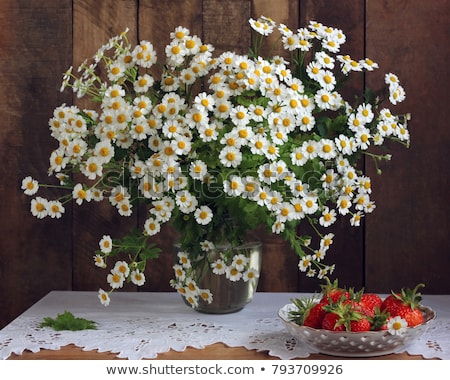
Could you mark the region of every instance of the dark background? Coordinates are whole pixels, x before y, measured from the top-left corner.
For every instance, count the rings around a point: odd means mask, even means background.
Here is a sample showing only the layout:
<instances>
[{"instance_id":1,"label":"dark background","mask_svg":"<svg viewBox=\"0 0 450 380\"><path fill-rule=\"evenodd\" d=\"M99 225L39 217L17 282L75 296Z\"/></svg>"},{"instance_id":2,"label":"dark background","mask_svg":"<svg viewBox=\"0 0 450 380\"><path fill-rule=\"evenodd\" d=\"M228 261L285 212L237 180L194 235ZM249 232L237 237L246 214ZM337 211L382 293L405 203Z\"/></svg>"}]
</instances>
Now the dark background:
<instances>
[{"instance_id":1,"label":"dark background","mask_svg":"<svg viewBox=\"0 0 450 380\"><path fill-rule=\"evenodd\" d=\"M51 290L96 290L105 284L105 274L93 265L92 256L101 236L106 233L119 237L124 224L142 226L143 216L137 213L130 219L119 218L109 205L67 207L67 213L62 220L37 220L29 212L29 199L20 190L21 180L28 174L45 182L50 152L56 146L49 133L47 122L56 106L77 101L70 92L59 93L62 74L72 64L75 68L111 37L130 27L130 40L145 39L151 40L161 58L171 30L182 24L220 51L231 49L244 54L250 43L249 17L264 15L295 29L313 20L342 29L348 38L344 49L355 58L372 57L381 68L368 78L368 84L381 83L384 73L392 71L398 75L407 92L407 100L394 110L396 114L412 112L410 124L411 144L409 149L397 144L392 145L393 160L382 165L383 174L377 177L371 160L364 163L366 173L372 177L373 198L378 206L360 228L349 227L347 219L337 227L335 242L329 257L337 263L336 275L344 286L366 287L367 291L384 292L422 282L427 284L422 293L450 293L448 240L448 158L449 130L447 121L448 93L448 68L449 4L447 0L420 1L416 0L191 0L183 1L161 0L0 0L0 73L1 77L0 110L0 329ZM297 259L286 244L271 236L263 235L264 253L259 291L317 291L318 282L307 278L297 270ZM149 265L144 291L168 291L172 263L171 244L175 233L167 227L157 240L164 250L162 259ZM351 84L361 94L365 84L362 76ZM127 291L138 291L133 287L126 287Z\"/></svg>"}]
</instances>

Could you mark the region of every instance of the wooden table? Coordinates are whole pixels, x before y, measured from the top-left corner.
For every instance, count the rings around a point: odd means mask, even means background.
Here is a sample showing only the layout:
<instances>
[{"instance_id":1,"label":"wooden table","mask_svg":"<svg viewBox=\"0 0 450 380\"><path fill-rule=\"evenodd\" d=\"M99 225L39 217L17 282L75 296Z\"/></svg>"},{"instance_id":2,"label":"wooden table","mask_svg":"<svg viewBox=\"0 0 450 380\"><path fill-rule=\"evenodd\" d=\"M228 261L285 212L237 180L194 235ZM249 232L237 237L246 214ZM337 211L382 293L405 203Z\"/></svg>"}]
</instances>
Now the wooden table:
<instances>
[{"instance_id":1,"label":"wooden table","mask_svg":"<svg viewBox=\"0 0 450 380\"><path fill-rule=\"evenodd\" d=\"M35 321L41 321L44 316L51 316L63 311L72 309L76 312L87 311L96 313L94 320L101 320L102 316L106 316L107 320L115 320L125 315L127 320L148 316L149 310L156 315L160 315L157 311L164 313L164 321L173 321L174 316L182 316L184 322L188 318L196 319L195 312L186 308L176 294L165 293L115 293L114 305L107 310L97 302L95 292L52 292L15 320L15 328L12 333L6 331L8 326L1 330L0 339L0 349L2 340L8 345L7 340L14 335L20 337L33 332L33 328L29 321L31 315ZM194 344L178 346L166 346L174 348L166 352L153 350L146 351L154 354L147 356L141 354L141 358L150 359L157 355L155 360L277 360L278 356L269 355L269 347L262 345L247 346L247 339L237 341L217 340L213 338L204 342L205 348L201 349L194 348ZM115 360L119 351L114 351L115 345L105 347L102 349L112 351L100 352L92 347L102 347L95 344L88 350L84 350L85 345L69 338L62 341L52 349L52 345L44 346L40 343L33 346L19 344L19 347L27 348L20 354L7 354L10 360L48 359L55 360ZM273 319L272 313L293 295L285 293L262 293L257 295L252 303L246 307L242 322L247 324L247 318L254 320L271 316L269 320ZM445 311L450 303L450 296L442 296L433 299L436 305L441 305L441 317L446 324L441 326L447 332L449 313ZM423 360L423 355L412 355L404 353L386 355L370 358L378 360ZM317 360L356 359L317 354L313 354L305 358L296 357L291 353L290 358L309 360ZM102 329L104 339L108 340L115 330ZM153 301L154 305L149 308L149 300ZM223 322L225 316L215 320ZM146 344L153 344L153 340L149 340ZM276 304L270 304L274 299ZM136 308L141 310L134 313ZM233 325L237 324L233 318ZM156 344L154 348L161 347ZM38 322L33 324L38 327ZM195 346L199 347L198 341ZM437 352L436 358L440 357Z\"/></svg>"},{"instance_id":2,"label":"wooden table","mask_svg":"<svg viewBox=\"0 0 450 380\"><path fill-rule=\"evenodd\" d=\"M165 353L159 354L156 360L278 360L278 358L270 356L266 353L253 350L248 350L242 347L228 347L221 343L216 343L201 350L189 347L184 352L178 352L171 350ZM26 351L21 355L12 354L8 360L126 360L117 358L115 354L110 352L84 351L79 347L73 345L63 346L60 350L48 350L44 349L36 353ZM419 355L410 355L406 353L381 356L370 358L376 360L423 360L423 357ZM299 358L299 360L355 360L355 358L336 357L327 355L318 354L314 354L307 358ZM367 360L366 358L356 359L357 360Z\"/></svg>"}]
</instances>

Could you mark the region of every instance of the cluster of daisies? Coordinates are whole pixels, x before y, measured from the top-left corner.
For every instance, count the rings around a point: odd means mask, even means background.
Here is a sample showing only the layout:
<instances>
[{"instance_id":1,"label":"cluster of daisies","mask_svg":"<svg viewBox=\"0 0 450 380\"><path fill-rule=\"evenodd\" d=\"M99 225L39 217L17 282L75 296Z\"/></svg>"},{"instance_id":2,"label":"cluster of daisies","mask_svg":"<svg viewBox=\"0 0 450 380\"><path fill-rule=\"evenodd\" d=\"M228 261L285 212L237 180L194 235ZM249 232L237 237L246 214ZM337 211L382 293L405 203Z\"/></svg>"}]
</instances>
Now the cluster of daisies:
<instances>
[{"instance_id":1,"label":"cluster of daisies","mask_svg":"<svg viewBox=\"0 0 450 380\"><path fill-rule=\"evenodd\" d=\"M211 271L214 275L223 276L228 280L232 282L251 282L253 287L256 288L256 282L259 277L259 273L258 269L251 266L250 256L251 254L251 248L242 247L234 250L235 254L230 257L229 250L216 249L214 243L205 240L202 245L205 254L211 258L212 262L206 262L206 267L202 268L194 268L188 252L180 251L177 253L178 263L173 266L175 277L171 282L171 286L177 290L193 308L199 307L199 302L210 305L213 301L213 295L210 289L199 287L199 271Z\"/></svg>"},{"instance_id":2,"label":"cluster of daisies","mask_svg":"<svg viewBox=\"0 0 450 380\"><path fill-rule=\"evenodd\" d=\"M204 43L184 27L177 27L170 35L170 43L165 47L166 63L158 68L156 52L152 44L144 40L135 45L128 41L126 32L113 38L98 50L91 61L83 62L76 75L71 68L65 73L61 90L71 87L78 97L91 97L97 106L89 110L63 104L56 108L49 122L51 134L60 144L51 154L49 172L60 180L59 187L71 190L54 201L38 196L31 201L31 213L39 218L63 216L65 203L75 200L78 205L105 199L123 216L130 216L139 200L148 204L148 216L143 226L143 234L151 237L160 232L162 223L172 222L181 231L183 248L192 253L191 262L199 262L203 257L201 245L223 235L225 220L232 219L230 236L242 238L247 230L260 224L289 241L299 257L299 268L309 276L324 277L335 268L322 262L335 235L321 232L321 228L331 227L339 216L349 216L351 225L358 226L364 216L376 207L371 199L371 179L356 169L358 158L365 154L377 160L390 159L389 155L368 153L369 147L382 145L387 138L408 144L407 116L395 116L388 107L381 107L379 98L361 98L351 105L338 91L340 85L352 72L374 71L379 65L367 58L356 60L339 52L346 37L341 30L314 22L295 31L264 17L249 20L260 46L265 36L278 29L287 56L261 57L257 48L247 56L228 51L214 57L214 47ZM142 265L140 272L124 270L123 261L119 261L122 271L113 269L107 278L112 290L121 287L124 280L131 280L139 285L144 278ZM388 100L395 105L406 97L397 75L390 73L385 76ZM107 236L102 238L95 263L106 268L108 258L116 255L116 247ZM312 247L312 237L297 235L297 225L303 221L310 222L319 237L317 248ZM21 185L27 195L34 195L42 185L28 176ZM109 293L100 290L102 303L109 303ZM107 78L99 77L99 65L104 65ZM71 178L71 173L82 173L78 183ZM138 268L135 261L126 264L131 268Z\"/></svg>"}]
</instances>

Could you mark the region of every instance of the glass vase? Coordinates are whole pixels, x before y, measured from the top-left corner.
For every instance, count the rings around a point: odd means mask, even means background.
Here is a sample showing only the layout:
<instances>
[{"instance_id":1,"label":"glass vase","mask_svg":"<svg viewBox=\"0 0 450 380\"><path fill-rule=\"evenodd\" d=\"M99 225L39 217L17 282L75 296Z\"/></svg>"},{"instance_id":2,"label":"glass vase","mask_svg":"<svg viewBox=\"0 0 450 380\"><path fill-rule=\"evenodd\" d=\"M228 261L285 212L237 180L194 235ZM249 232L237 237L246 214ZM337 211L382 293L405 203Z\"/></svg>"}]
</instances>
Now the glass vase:
<instances>
[{"instance_id":1,"label":"glass vase","mask_svg":"<svg viewBox=\"0 0 450 380\"><path fill-rule=\"evenodd\" d=\"M252 300L257 288L262 259L262 244L258 242L249 242L236 247L224 246L219 246L208 252L202 260L192 263L192 267L185 269L185 277L182 287L178 286L178 291L182 294L184 302L197 311L205 313L218 314L223 314L236 312L242 309ZM180 245L174 245L177 256L180 251Z\"/></svg>"}]
</instances>

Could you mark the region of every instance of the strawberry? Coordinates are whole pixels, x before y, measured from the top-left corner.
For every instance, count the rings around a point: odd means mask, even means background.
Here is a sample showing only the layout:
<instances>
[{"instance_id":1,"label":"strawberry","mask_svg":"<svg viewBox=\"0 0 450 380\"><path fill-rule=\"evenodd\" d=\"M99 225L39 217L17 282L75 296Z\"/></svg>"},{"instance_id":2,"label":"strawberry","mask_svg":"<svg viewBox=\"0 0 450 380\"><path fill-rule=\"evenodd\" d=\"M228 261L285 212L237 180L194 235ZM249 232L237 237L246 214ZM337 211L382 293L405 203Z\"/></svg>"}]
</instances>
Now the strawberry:
<instances>
[{"instance_id":1,"label":"strawberry","mask_svg":"<svg viewBox=\"0 0 450 380\"><path fill-rule=\"evenodd\" d=\"M413 290L403 288L400 293L396 293L392 292L392 294L385 298L381 306L381 310L389 313L391 317L399 316L407 321L409 328L423 323L424 321L422 313L418 307L421 300L421 294L416 291L425 285L419 283Z\"/></svg>"},{"instance_id":2,"label":"strawberry","mask_svg":"<svg viewBox=\"0 0 450 380\"><path fill-rule=\"evenodd\" d=\"M344 299L332 304L324 305L323 308L327 313L324 318L322 324L322 328L334 331L353 331L357 332L364 331L369 331L371 327L370 319L366 314L366 310L359 305L359 303L353 300Z\"/></svg>"},{"instance_id":3,"label":"strawberry","mask_svg":"<svg viewBox=\"0 0 450 380\"><path fill-rule=\"evenodd\" d=\"M338 280L336 279L332 284L326 276L326 284L322 286L322 292L323 296L320 302L327 304L331 303L335 303L341 299L350 299L350 294L346 289L338 287Z\"/></svg>"},{"instance_id":4,"label":"strawberry","mask_svg":"<svg viewBox=\"0 0 450 380\"><path fill-rule=\"evenodd\" d=\"M328 312L330 313L326 313L323 319L322 324L322 328L327 330L336 331L345 331L345 327L341 320L341 316L340 315L333 312Z\"/></svg>"},{"instance_id":5,"label":"strawberry","mask_svg":"<svg viewBox=\"0 0 450 380\"><path fill-rule=\"evenodd\" d=\"M370 331L371 329L371 324L370 320L366 317L362 316L361 319L357 320L352 320L350 323L350 330L353 332L357 332Z\"/></svg>"},{"instance_id":6,"label":"strawberry","mask_svg":"<svg viewBox=\"0 0 450 380\"><path fill-rule=\"evenodd\" d=\"M326 313L324 309L323 308L324 304L320 303L319 303L315 305L310 309L308 314L304 319L303 325L318 329L322 327L322 323L323 319L324 318Z\"/></svg>"},{"instance_id":7,"label":"strawberry","mask_svg":"<svg viewBox=\"0 0 450 380\"><path fill-rule=\"evenodd\" d=\"M295 306L296 306L296 310L290 311L290 319L296 323L300 325L308 326L314 328L321 328L322 320L326 312L322 309L323 303L317 303L317 299L313 297L311 298L295 299L291 299Z\"/></svg>"},{"instance_id":8,"label":"strawberry","mask_svg":"<svg viewBox=\"0 0 450 380\"><path fill-rule=\"evenodd\" d=\"M409 327L411 327L419 325L423 323L424 323L424 318L422 312L419 308L417 308L410 310L406 310L406 311L402 316L402 312L400 312L400 316L407 321Z\"/></svg>"},{"instance_id":9,"label":"strawberry","mask_svg":"<svg viewBox=\"0 0 450 380\"><path fill-rule=\"evenodd\" d=\"M349 330L353 332L369 331L371 328L371 318L374 314L372 312L367 310L361 303L355 300L344 300L342 304L347 305L347 310L345 311L344 320L346 317L347 321L344 325L349 326ZM348 328L347 326L347 332Z\"/></svg>"},{"instance_id":10,"label":"strawberry","mask_svg":"<svg viewBox=\"0 0 450 380\"><path fill-rule=\"evenodd\" d=\"M373 315L374 315L376 307L380 308L382 304L383 300L382 299L379 295L371 293L363 293L360 298L359 300L359 304L365 309Z\"/></svg>"}]
</instances>

